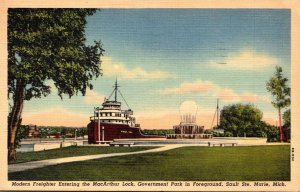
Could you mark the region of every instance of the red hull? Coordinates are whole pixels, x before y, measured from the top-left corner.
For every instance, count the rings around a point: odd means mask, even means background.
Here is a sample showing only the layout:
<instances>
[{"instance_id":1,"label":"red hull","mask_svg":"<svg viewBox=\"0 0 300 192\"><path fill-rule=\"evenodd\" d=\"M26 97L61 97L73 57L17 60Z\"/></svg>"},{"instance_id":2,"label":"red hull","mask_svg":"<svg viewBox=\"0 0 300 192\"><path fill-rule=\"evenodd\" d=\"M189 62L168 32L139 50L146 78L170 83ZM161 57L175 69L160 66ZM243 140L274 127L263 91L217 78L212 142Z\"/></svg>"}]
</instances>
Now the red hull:
<instances>
[{"instance_id":1,"label":"red hull","mask_svg":"<svg viewBox=\"0 0 300 192\"><path fill-rule=\"evenodd\" d=\"M100 127L102 128L99 130L98 124L94 122L92 122L88 124L88 143L91 144L99 143L99 141L112 141L115 139L137 138L166 138L163 136L156 136L144 135L138 127L130 127L129 125L119 124L109 124L101 123Z\"/></svg>"}]
</instances>

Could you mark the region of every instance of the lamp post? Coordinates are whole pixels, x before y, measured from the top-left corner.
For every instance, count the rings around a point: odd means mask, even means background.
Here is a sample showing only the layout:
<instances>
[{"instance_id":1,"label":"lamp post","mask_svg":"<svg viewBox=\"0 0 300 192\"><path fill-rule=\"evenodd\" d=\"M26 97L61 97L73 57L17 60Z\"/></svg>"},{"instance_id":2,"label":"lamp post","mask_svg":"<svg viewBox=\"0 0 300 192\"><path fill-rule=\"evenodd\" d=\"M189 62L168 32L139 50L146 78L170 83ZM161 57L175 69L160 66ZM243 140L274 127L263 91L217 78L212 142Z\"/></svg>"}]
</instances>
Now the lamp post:
<instances>
[{"instance_id":1,"label":"lamp post","mask_svg":"<svg viewBox=\"0 0 300 192\"><path fill-rule=\"evenodd\" d=\"M100 120L99 107L97 107L96 111L97 109L97 114L98 120L97 118L98 122L98 144L100 144L100 128L101 130L100 125Z\"/></svg>"},{"instance_id":2,"label":"lamp post","mask_svg":"<svg viewBox=\"0 0 300 192\"><path fill-rule=\"evenodd\" d=\"M102 126L102 141L104 141L104 126Z\"/></svg>"},{"instance_id":3,"label":"lamp post","mask_svg":"<svg viewBox=\"0 0 300 192\"><path fill-rule=\"evenodd\" d=\"M75 142L77 139L77 134L76 136L77 130L76 128L75 131Z\"/></svg>"},{"instance_id":4,"label":"lamp post","mask_svg":"<svg viewBox=\"0 0 300 192\"><path fill-rule=\"evenodd\" d=\"M46 132L47 130L46 135L47 133L46 138L48 137L48 140L50 138L49 133L50 129L48 128L46 128Z\"/></svg>"},{"instance_id":5,"label":"lamp post","mask_svg":"<svg viewBox=\"0 0 300 192\"><path fill-rule=\"evenodd\" d=\"M44 128L41 129L40 140L40 144L42 141L42 135L43 137Z\"/></svg>"}]
</instances>

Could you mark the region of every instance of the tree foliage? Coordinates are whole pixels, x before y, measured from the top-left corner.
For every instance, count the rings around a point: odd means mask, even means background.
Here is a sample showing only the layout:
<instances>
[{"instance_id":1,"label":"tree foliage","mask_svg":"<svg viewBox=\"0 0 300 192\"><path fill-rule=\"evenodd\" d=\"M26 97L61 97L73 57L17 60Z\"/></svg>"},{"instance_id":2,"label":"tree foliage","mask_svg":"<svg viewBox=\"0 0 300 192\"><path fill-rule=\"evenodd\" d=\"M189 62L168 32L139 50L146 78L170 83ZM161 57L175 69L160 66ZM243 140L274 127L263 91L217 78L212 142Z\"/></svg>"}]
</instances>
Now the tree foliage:
<instances>
[{"instance_id":1,"label":"tree foliage","mask_svg":"<svg viewBox=\"0 0 300 192\"><path fill-rule=\"evenodd\" d=\"M18 125L16 140L16 146L19 147L20 147L21 143L20 145L22 139L26 138L27 134L27 127L23 125Z\"/></svg>"},{"instance_id":2,"label":"tree foliage","mask_svg":"<svg viewBox=\"0 0 300 192\"><path fill-rule=\"evenodd\" d=\"M80 92L84 95L87 87L92 88L90 81L94 77L98 77L101 73L100 66L100 57L103 51L100 40L93 45L88 46L84 45L86 40L84 31L86 23L85 17L95 13L96 9L9 9L8 14L8 86L9 94L15 95L17 84L19 80L25 88L25 99L29 100L34 97L48 96L52 88L46 84L46 80L52 79L58 91L59 96L66 94L70 97Z\"/></svg>"},{"instance_id":3,"label":"tree foliage","mask_svg":"<svg viewBox=\"0 0 300 192\"><path fill-rule=\"evenodd\" d=\"M252 132L255 131L255 128L259 127L261 122L262 116L263 115L261 111L257 108L249 104L234 104L232 105L226 106L221 110L220 121L220 128L224 129L226 133L227 132L231 132L234 136L244 136L244 133L250 133L250 135L253 135Z\"/></svg>"},{"instance_id":4,"label":"tree foliage","mask_svg":"<svg viewBox=\"0 0 300 192\"><path fill-rule=\"evenodd\" d=\"M278 141L278 129L274 126L268 124L262 120L263 114L261 110L249 104L235 104L229 105L224 107L221 111L220 122L220 128L225 130L224 136L228 137L229 136L237 136L241 137L245 136L250 137L267 137L268 141Z\"/></svg>"},{"instance_id":5,"label":"tree foliage","mask_svg":"<svg viewBox=\"0 0 300 192\"><path fill-rule=\"evenodd\" d=\"M283 139L283 136L281 110L284 108L288 107L290 104L290 88L287 84L288 82L288 78L284 77L282 68L276 65L276 69L274 74L269 80L266 85L266 89L271 93L274 99L271 103L277 110L278 108L279 127L280 133L280 140L282 143Z\"/></svg>"},{"instance_id":6,"label":"tree foliage","mask_svg":"<svg viewBox=\"0 0 300 192\"><path fill-rule=\"evenodd\" d=\"M289 109L287 110L283 113L283 122L285 127L290 127L291 125L291 110Z\"/></svg>"},{"instance_id":7,"label":"tree foliage","mask_svg":"<svg viewBox=\"0 0 300 192\"><path fill-rule=\"evenodd\" d=\"M147 135L164 135L164 136L168 134L175 134L175 133L174 129L143 129L142 132Z\"/></svg>"},{"instance_id":8,"label":"tree foliage","mask_svg":"<svg viewBox=\"0 0 300 192\"><path fill-rule=\"evenodd\" d=\"M101 62L100 58L103 53L101 42L97 41L92 45L86 45L85 26L87 24L86 17L94 14L97 9L28 9L19 8L17 9L8 9L8 95L12 100L13 104L8 119L8 160L15 160L16 137L18 124L21 124L21 117L24 104L24 100L46 96L51 93L51 87L46 82L51 79L58 91L58 95L62 98L65 93L70 97L79 93L85 94L87 88L94 88L90 81L102 74L100 67Z\"/></svg>"},{"instance_id":9,"label":"tree foliage","mask_svg":"<svg viewBox=\"0 0 300 192\"><path fill-rule=\"evenodd\" d=\"M275 99L271 102L274 107L278 109L283 108L284 108L290 105L290 87L286 84L288 83L288 79L287 78L283 76L283 72L282 67L276 66L276 70L274 74L269 80L266 85L267 90L271 93L274 98Z\"/></svg>"},{"instance_id":10,"label":"tree foliage","mask_svg":"<svg viewBox=\"0 0 300 192\"><path fill-rule=\"evenodd\" d=\"M290 115L291 110L290 109L286 110L283 114L283 130L284 138L287 142L288 141L291 139L291 113Z\"/></svg>"},{"instance_id":11,"label":"tree foliage","mask_svg":"<svg viewBox=\"0 0 300 192\"><path fill-rule=\"evenodd\" d=\"M63 135L74 137L75 137L75 132L77 137L83 137L83 136L88 134L87 132L87 128L85 127L74 127L56 126L38 126L39 131L41 132L41 131L45 133L42 137L46 137L55 136L60 137Z\"/></svg>"}]
</instances>

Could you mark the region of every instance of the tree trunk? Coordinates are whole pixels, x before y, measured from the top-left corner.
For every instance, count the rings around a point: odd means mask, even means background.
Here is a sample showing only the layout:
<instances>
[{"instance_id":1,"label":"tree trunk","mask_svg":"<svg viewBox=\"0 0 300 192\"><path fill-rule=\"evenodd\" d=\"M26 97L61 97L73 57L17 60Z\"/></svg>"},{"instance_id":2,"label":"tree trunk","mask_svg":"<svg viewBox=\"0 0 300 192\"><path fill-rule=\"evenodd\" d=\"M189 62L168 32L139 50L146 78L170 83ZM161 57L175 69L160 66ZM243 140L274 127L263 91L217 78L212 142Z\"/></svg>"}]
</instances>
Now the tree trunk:
<instances>
[{"instance_id":1,"label":"tree trunk","mask_svg":"<svg viewBox=\"0 0 300 192\"><path fill-rule=\"evenodd\" d=\"M284 141L283 140L283 136L282 126L282 122L281 118L282 120L281 115L281 108L278 108L279 120L279 124L280 138L280 142Z\"/></svg>"},{"instance_id":2,"label":"tree trunk","mask_svg":"<svg viewBox=\"0 0 300 192\"><path fill-rule=\"evenodd\" d=\"M16 137L18 125L21 123L21 116L23 108L24 103L25 91L25 87L23 82L18 80L16 84L16 89L13 100L14 100L12 110L9 115L8 122L8 162L16 160Z\"/></svg>"}]
</instances>

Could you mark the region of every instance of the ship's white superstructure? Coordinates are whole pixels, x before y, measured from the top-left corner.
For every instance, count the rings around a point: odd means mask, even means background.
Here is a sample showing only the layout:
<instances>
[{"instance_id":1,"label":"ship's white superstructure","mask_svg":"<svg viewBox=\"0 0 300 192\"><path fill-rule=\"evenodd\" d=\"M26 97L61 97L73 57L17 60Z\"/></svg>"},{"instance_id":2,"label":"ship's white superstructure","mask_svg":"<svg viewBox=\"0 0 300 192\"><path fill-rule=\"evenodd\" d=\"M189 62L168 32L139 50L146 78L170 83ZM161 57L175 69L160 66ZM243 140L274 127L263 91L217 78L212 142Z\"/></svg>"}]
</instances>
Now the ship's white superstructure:
<instances>
[{"instance_id":1,"label":"ship's white superstructure","mask_svg":"<svg viewBox=\"0 0 300 192\"><path fill-rule=\"evenodd\" d=\"M126 124L130 126L131 127L137 127L137 125L135 122L135 118L133 115L133 111L130 109L126 110L122 110L121 107L121 102L115 101L110 101L106 99L102 105L102 108L95 108L95 120L98 121L98 117L100 119L100 123L120 124Z\"/></svg>"}]
</instances>

